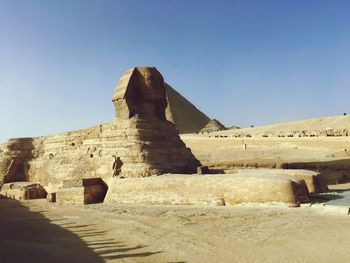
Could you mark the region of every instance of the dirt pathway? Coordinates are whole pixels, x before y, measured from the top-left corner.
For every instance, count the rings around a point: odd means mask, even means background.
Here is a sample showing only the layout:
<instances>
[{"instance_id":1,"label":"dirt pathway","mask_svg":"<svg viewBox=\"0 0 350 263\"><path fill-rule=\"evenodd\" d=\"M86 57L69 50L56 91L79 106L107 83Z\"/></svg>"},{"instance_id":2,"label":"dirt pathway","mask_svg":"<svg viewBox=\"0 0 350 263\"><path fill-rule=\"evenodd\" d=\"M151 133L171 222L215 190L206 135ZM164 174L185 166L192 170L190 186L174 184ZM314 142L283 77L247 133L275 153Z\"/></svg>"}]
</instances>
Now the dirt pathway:
<instances>
[{"instance_id":1,"label":"dirt pathway","mask_svg":"<svg viewBox=\"0 0 350 263\"><path fill-rule=\"evenodd\" d=\"M42 200L19 203L11 200L0 200L0 225L1 229L0 244L0 259L13 260L0 262L21 262L12 259L28 259L25 262L348 262L350 242L350 217L345 215L318 214L315 210L304 208L253 207L203 207L181 206L128 206L96 205L72 207L49 204Z\"/></svg>"}]
</instances>

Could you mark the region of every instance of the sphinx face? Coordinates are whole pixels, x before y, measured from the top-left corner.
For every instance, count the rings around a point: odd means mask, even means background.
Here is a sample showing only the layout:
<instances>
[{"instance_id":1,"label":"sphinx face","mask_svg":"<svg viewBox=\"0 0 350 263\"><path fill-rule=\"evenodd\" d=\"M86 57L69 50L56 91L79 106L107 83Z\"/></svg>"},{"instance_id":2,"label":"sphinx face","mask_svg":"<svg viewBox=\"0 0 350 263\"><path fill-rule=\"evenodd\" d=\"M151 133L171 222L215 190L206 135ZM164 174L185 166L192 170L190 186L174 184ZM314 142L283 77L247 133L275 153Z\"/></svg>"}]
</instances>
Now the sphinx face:
<instances>
[{"instance_id":1,"label":"sphinx face","mask_svg":"<svg viewBox=\"0 0 350 263\"><path fill-rule=\"evenodd\" d=\"M164 82L162 75L155 69L153 68L150 70L145 70L141 71L142 73L145 88L144 86L142 89L142 97L143 97L145 101L162 102L165 91Z\"/></svg>"},{"instance_id":2,"label":"sphinx face","mask_svg":"<svg viewBox=\"0 0 350 263\"><path fill-rule=\"evenodd\" d=\"M166 91L163 77L155 67L138 67L128 71L122 78L115 92L113 99L116 109L116 116L120 118L130 118L136 115L146 119L158 119L165 120L165 109L167 105L166 96Z\"/></svg>"}]
</instances>

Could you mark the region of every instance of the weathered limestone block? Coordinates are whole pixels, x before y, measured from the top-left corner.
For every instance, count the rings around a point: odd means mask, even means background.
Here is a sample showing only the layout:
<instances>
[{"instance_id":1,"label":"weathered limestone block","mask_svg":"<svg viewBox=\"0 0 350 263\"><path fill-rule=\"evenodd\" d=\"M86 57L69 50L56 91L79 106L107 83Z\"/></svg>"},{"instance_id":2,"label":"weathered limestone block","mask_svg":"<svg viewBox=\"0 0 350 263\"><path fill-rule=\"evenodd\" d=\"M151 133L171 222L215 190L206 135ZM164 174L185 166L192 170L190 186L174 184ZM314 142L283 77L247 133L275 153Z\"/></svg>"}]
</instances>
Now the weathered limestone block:
<instances>
[{"instance_id":1,"label":"weathered limestone block","mask_svg":"<svg viewBox=\"0 0 350 263\"><path fill-rule=\"evenodd\" d=\"M235 174L229 175L225 174L217 174L213 175L164 175L155 177L115 179L110 183L110 187L105 199L105 203L159 205L232 205L252 203L284 204L290 206L297 206L302 202L306 202L309 200L307 187L304 180L278 175L265 175Z\"/></svg>"},{"instance_id":2,"label":"weathered limestone block","mask_svg":"<svg viewBox=\"0 0 350 263\"><path fill-rule=\"evenodd\" d=\"M295 177L301 179L305 180L307 186L310 193L319 193L328 191L328 187L326 183L320 174L320 173L308 170L283 170L286 175Z\"/></svg>"},{"instance_id":3,"label":"weathered limestone block","mask_svg":"<svg viewBox=\"0 0 350 263\"><path fill-rule=\"evenodd\" d=\"M62 183L62 188L59 189L56 194L56 202L60 204L86 204L99 203L103 202L105 196L107 191L107 185L99 178L89 178L91 179L73 180L64 180Z\"/></svg>"},{"instance_id":4,"label":"weathered limestone block","mask_svg":"<svg viewBox=\"0 0 350 263\"><path fill-rule=\"evenodd\" d=\"M288 170L278 169L262 169L254 170L244 169L246 170L241 170L243 174L250 174L255 175L259 174L266 175L283 175L300 179L303 179L306 183L309 193L318 193L325 192L329 189L326 183L323 179L318 172L313 171L309 170L297 169L293 170L293 169Z\"/></svg>"},{"instance_id":5,"label":"weathered limestone block","mask_svg":"<svg viewBox=\"0 0 350 263\"><path fill-rule=\"evenodd\" d=\"M6 183L20 181L26 181L26 175L29 168L28 163L34 156L34 147L32 138L18 138L14 139L10 139L7 143L2 146L2 151L0 157L0 183Z\"/></svg>"},{"instance_id":6,"label":"weathered limestone block","mask_svg":"<svg viewBox=\"0 0 350 263\"><path fill-rule=\"evenodd\" d=\"M0 193L3 197L19 200L26 200L35 199L46 198L47 193L43 187L38 183L24 182L14 182L12 183L5 183L2 187Z\"/></svg>"},{"instance_id":7,"label":"weathered limestone block","mask_svg":"<svg viewBox=\"0 0 350 263\"><path fill-rule=\"evenodd\" d=\"M83 187L73 187L71 188L63 188L56 192L56 202L59 204L68 204L72 205L79 204L85 204L85 188Z\"/></svg>"}]
</instances>

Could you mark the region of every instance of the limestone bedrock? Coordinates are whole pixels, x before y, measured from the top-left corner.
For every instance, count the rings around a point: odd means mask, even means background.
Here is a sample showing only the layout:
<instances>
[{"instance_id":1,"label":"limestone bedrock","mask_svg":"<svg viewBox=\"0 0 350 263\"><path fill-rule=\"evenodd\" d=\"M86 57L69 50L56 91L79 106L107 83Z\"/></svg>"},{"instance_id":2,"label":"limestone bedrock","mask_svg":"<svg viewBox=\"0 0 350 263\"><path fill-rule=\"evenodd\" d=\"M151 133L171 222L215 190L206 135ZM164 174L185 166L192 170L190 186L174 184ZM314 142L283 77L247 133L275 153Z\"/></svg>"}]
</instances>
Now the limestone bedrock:
<instances>
[{"instance_id":1,"label":"limestone bedrock","mask_svg":"<svg viewBox=\"0 0 350 263\"><path fill-rule=\"evenodd\" d=\"M0 192L0 198L2 197L14 199L19 200L24 200L37 199L44 198L48 195L46 191L41 185L37 183L23 182L14 182L12 183L7 183L2 186Z\"/></svg>"},{"instance_id":2,"label":"limestone bedrock","mask_svg":"<svg viewBox=\"0 0 350 263\"><path fill-rule=\"evenodd\" d=\"M237 174L186 175L162 175L157 177L139 178L128 178L121 180L112 178L109 189L105 198L105 203L130 204L157 205L227 205L250 204L277 204L291 206L299 206L301 203L309 201L308 189L304 180L275 173L261 175L258 169L255 174L242 172Z\"/></svg>"},{"instance_id":3,"label":"limestone bedrock","mask_svg":"<svg viewBox=\"0 0 350 263\"><path fill-rule=\"evenodd\" d=\"M0 147L0 182L26 181L39 182L43 185L59 185L63 180L99 177L106 180L113 175L112 165L116 157L120 157L123 164L119 176L124 177L142 177L167 173L195 173L197 167L201 165L191 152L181 140L174 124L165 119L165 109L167 105L165 84L162 76L155 67L136 67L126 72L119 82L112 99L115 106L116 116L112 122L95 126L87 129L60 134L33 138L19 139L11 139L5 144Z\"/></svg>"}]
</instances>

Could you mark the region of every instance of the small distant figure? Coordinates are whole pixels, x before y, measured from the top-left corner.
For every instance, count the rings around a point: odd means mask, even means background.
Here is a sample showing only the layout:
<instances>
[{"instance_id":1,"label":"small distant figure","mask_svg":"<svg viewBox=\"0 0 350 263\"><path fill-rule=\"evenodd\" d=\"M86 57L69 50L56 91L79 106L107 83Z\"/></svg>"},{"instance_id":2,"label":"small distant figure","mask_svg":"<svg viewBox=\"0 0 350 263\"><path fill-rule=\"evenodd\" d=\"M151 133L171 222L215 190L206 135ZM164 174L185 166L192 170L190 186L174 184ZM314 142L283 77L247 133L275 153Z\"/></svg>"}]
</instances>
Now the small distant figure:
<instances>
[{"instance_id":1,"label":"small distant figure","mask_svg":"<svg viewBox=\"0 0 350 263\"><path fill-rule=\"evenodd\" d=\"M123 163L120 158L121 157L118 157L114 156L115 160L113 164L113 168L112 166L113 172L113 177L117 177L120 174L122 165L123 165Z\"/></svg>"}]
</instances>

